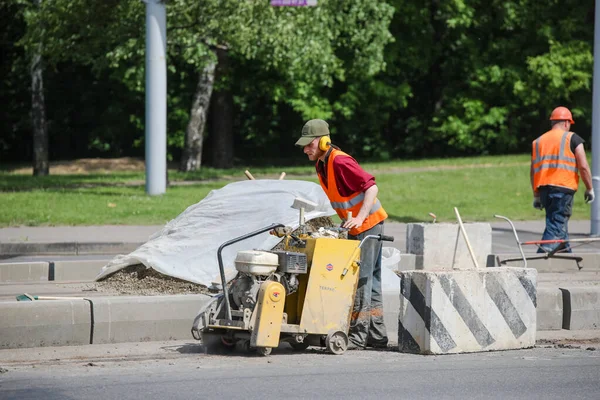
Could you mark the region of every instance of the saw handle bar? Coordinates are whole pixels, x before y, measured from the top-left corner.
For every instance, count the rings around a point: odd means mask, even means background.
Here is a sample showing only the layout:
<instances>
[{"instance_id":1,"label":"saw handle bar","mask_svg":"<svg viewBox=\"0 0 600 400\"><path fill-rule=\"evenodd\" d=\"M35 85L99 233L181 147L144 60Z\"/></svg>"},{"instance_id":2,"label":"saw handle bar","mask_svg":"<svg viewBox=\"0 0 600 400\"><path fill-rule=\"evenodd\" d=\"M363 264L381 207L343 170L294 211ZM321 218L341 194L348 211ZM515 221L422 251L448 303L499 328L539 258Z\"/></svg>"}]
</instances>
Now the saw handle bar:
<instances>
[{"instance_id":1,"label":"saw handle bar","mask_svg":"<svg viewBox=\"0 0 600 400\"><path fill-rule=\"evenodd\" d=\"M380 235L368 235L364 237L361 241L359 245L359 249L365 242L366 241L372 239L376 239L379 241L387 241L392 242L396 239L392 236L379 234Z\"/></svg>"},{"instance_id":2,"label":"saw handle bar","mask_svg":"<svg viewBox=\"0 0 600 400\"><path fill-rule=\"evenodd\" d=\"M354 251L351 256L348 264L343 270L341 276L345 277L350 267L353 263L355 257L359 250L362 246L367 240L377 239L379 241L388 241L393 242L395 237L386 235L379 234L377 235L368 235L363 238L360 242L358 246ZM358 261L356 265L360 265L360 261Z\"/></svg>"},{"instance_id":3,"label":"saw handle bar","mask_svg":"<svg viewBox=\"0 0 600 400\"><path fill-rule=\"evenodd\" d=\"M260 234L281 227L285 226L282 224L274 224L260 229L255 231L230 240L224 243L218 248L217 255L222 285L224 298L226 307L226 316L227 320L232 320L231 309L229 299L229 295L227 285L222 258L222 250L226 247L230 245Z\"/></svg>"},{"instance_id":4,"label":"saw handle bar","mask_svg":"<svg viewBox=\"0 0 600 400\"><path fill-rule=\"evenodd\" d=\"M524 253L522 248L522 244L519 239L516 229L512 221L508 218L504 216L498 215L497 214L493 216L496 218L502 219L508 222L510 225L512 229L514 237L519 249L523 263L523 268L527 268L527 259Z\"/></svg>"}]
</instances>

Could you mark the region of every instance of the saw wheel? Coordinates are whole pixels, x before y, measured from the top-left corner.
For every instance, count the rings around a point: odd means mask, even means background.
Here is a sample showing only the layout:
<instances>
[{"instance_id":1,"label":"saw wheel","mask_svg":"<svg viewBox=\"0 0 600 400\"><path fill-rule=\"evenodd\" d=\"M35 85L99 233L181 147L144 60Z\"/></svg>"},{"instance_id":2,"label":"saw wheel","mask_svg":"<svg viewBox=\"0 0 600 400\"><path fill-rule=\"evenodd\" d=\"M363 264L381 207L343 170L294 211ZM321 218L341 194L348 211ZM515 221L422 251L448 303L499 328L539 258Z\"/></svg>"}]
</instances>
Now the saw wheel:
<instances>
[{"instance_id":1,"label":"saw wheel","mask_svg":"<svg viewBox=\"0 0 600 400\"><path fill-rule=\"evenodd\" d=\"M340 331L336 331L328 334L325 342L327 351L335 355L341 355L347 350L348 346L348 336L344 332Z\"/></svg>"},{"instance_id":2,"label":"saw wheel","mask_svg":"<svg viewBox=\"0 0 600 400\"><path fill-rule=\"evenodd\" d=\"M259 354L261 356L267 356L271 354L272 350L272 348L270 347L258 347L256 348L257 354Z\"/></svg>"},{"instance_id":3,"label":"saw wheel","mask_svg":"<svg viewBox=\"0 0 600 400\"><path fill-rule=\"evenodd\" d=\"M293 350L297 351L301 351L306 350L309 346L310 345L306 342L302 342L290 341L289 343Z\"/></svg>"}]
</instances>

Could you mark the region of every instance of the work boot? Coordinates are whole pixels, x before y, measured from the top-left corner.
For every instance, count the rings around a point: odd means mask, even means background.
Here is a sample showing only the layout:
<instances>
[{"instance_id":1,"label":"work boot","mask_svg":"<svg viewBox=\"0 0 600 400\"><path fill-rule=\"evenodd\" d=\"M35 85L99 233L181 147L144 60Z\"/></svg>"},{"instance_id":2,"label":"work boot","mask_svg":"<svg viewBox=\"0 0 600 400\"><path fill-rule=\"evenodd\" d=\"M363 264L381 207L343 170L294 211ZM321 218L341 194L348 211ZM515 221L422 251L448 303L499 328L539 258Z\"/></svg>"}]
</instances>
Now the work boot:
<instances>
[{"instance_id":1,"label":"work boot","mask_svg":"<svg viewBox=\"0 0 600 400\"><path fill-rule=\"evenodd\" d=\"M372 347L370 348L380 349L387 348L388 346L388 341L387 339L383 341L367 341L367 343L366 347Z\"/></svg>"},{"instance_id":2,"label":"work boot","mask_svg":"<svg viewBox=\"0 0 600 400\"><path fill-rule=\"evenodd\" d=\"M357 344L351 341L349 341L348 345L347 350L364 350L365 348L365 346L361 345L357 345Z\"/></svg>"}]
</instances>

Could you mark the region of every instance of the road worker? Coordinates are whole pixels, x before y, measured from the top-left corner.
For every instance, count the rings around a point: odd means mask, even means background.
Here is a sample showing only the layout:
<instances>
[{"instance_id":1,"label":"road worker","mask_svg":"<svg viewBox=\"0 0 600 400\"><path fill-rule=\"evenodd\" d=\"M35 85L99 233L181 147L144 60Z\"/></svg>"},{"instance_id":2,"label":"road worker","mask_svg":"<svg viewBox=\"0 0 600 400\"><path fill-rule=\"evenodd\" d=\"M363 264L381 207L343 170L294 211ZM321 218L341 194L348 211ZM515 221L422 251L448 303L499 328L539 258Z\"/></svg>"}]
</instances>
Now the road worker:
<instances>
[{"instance_id":1,"label":"road worker","mask_svg":"<svg viewBox=\"0 0 600 400\"><path fill-rule=\"evenodd\" d=\"M578 188L580 175L586 188L584 198L586 203L592 203L595 197L592 183L591 172L586 157L583 139L570 130L574 122L570 109L561 106L554 109L550 115L551 129L532 142L532 154L530 172L530 179L534 197L533 207L539 209L545 209L546 215L546 222L542 240L568 240L568 222L571 215L574 196ZM572 252L568 243L543 243L538 250L539 254L556 250L558 246L564 246L565 252Z\"/></svg>"},{"instance_id":2,"label":"road worker","mask_svg":"<svg viewBox=\"0 0 600 400\"><path fill-rule=\"evenodd\" d=\"M388 216L377 197L378 189L374 177L363 170L354 158L340 150L337 146L331 144L329 126L326 121L319 119L312 119L304 125L300 139L296 142L296 146L302 147L310 161L314 161L319 180L333 207L343 222L342 227L349 229L348 239L361 240L368 235L376 235L383 234L385 220ZM387 332L383 318L381 275L382 245L379 240L367 240L361 248L361 260L358 285L350 325L348 349L363 349L367 347L387 347L388 341Z\"/></svg>"}]
</instances>

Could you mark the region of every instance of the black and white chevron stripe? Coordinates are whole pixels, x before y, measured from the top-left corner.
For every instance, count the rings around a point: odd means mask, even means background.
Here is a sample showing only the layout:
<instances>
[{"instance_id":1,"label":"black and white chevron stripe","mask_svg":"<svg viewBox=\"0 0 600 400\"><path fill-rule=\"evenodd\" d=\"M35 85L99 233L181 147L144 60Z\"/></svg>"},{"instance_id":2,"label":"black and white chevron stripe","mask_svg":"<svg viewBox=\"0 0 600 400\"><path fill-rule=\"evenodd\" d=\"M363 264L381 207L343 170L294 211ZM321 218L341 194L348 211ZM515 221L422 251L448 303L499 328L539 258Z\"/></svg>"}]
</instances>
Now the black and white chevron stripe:
<instances>
[{"instance_id":1,"label":"black and white chevron stripe","mask_svg":"<svg viewBox=\"0 0 600 400\"><path fill-rule=\"evenodd\" d=\"M401 289L398 339L400 351L427 354L437 354L495 350L529 347L535 345L536 319L536 292L537 270L528 268L501 267L478 270L430 271L401 271Z\"/></svg>"}]
</instances>

